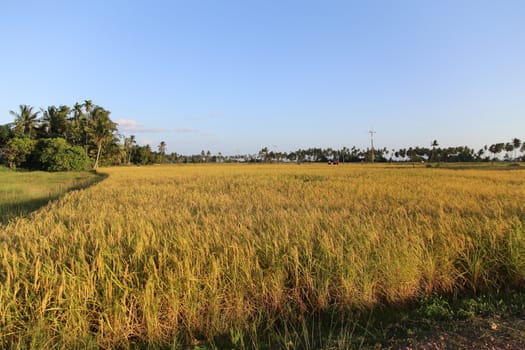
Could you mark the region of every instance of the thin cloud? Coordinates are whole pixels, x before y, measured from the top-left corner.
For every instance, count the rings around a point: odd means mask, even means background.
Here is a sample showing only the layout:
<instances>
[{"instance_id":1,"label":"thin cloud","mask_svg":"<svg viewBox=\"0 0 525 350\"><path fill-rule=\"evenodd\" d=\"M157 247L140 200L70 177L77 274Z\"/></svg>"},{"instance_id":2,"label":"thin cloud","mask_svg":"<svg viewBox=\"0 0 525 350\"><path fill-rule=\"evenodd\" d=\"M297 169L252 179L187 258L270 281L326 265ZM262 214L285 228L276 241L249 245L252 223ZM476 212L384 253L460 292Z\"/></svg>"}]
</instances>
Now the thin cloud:
<instances>
[{"instance_id":1,"label":"thin cloud","mask_svg":"<svg viewBox=\"0 0 525 350\"><path fill-rule=\"evenodd\" d=\"M122 119L120 119L115 122L118 124L118 127L121 132L136 133L142 133L140 132L149 133L157 133L164 132L167 130L162 128L146 127L134 120Z\"/></svg>"}]
</instances>

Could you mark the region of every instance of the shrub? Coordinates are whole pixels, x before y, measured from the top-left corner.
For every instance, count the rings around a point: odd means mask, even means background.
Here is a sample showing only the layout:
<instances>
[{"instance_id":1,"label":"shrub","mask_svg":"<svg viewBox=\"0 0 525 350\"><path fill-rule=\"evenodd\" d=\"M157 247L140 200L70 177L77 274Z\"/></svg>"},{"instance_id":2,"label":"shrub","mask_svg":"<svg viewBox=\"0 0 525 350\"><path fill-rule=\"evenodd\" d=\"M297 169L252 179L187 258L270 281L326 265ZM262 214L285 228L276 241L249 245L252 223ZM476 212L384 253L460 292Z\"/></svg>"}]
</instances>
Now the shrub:
<instances>
[{"instance_id":1,"label":"shrub","mask_svg":"<svg viewBox=\"0 0 525 350\"><path fill-rule=\"evenodd\" d=\"M49 139L43 139L38 141L33 157L33 166L39 169L49 171L61 171L84 170L88 169L90 166L90 159L81 146L73 146L64 139L60 138L51 138Z\"/></svg>"},{"instance_id":2,"label":"shrub","mask_svg":"<svg viewBox=\"0 0 525 350\"><path fill-rule=\"evenodd\" d=\"M2 149L2 158L10 168L15 169L25 163L29 155L34 151L35 147L35 141L31 139L27 138L13 138L8 141L5 148Z\"/></svg>"}]
</instances>

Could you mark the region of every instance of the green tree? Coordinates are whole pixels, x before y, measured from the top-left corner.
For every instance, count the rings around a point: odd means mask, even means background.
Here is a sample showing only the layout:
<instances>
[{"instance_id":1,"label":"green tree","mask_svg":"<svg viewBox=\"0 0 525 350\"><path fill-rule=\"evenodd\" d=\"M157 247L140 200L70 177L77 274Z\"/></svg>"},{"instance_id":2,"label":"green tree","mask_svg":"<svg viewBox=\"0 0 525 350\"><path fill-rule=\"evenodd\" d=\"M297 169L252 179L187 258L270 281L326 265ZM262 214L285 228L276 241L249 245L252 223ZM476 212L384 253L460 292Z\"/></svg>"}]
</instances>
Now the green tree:
<instances>
[{"instance_id":1,"label":"green tree","mask_svg":"<svg viewBox=\"0 0 525 350\"><path fill-rule=\"evenodd\" d=\"M439 145L437 140L433 140L431 143L432 150L431 152L430 161L435 161L435 151L436 147L440 146Z\"/></svg>"},{"instance_id":2,"label":"green tree","mask_svg":"<svg viewBox=\"0 0 525 350\"><path fill-rule=\"evenodd\" d=\"M259 158L260 158L262 162L266 162L269 154L268 147L263 147L259 152Z\"/></svg>"},{"instance_id":3,"label":"green tree","mask_svg":"<svg viewBox=\"0 0 525 350\"><path fill-rule=\"evenodd\" d=\"M94 165L94 169L98 168L101 152L104 145L113 142L115 133L117 129L117 124L111 121L109 117L110 112L101 107L97 106L91 110L90 116L90 120L87 126L87 132L91 140L96 147L96 157Z\"/></svg>"},{"instance_id":4,"label":"green tree","mask_svg":"<svg viewBox=\"0 0 525 350\"><path fill-rule=\"evenodd\" d=\"M349 155L349 150L346 146L342 148L341 153L342 159L342 163L346 162L345 161L345 157L348 153Z\"/></svg>"},{"instance_id":5,"label":"green tree","mask_svg":"<svg viewBox=\"0 0 525 350\"><path fill-rule=\"evenodd\" d=\"M495 159L496 151L496 144L491 144L488 149L489 151L492 155L492 163Z\"/></svg>"},{"instance_id":6,"label":"green tree","mask_svg":"<svg viewBox=\"0 0 525 350\"><path fill-rule=\"evenodd\" d=\"M39 140L35 149L34 156L34 163L32 166L42 170L51 171L57 171L86 170L90 165L90 160L82 147L69 144L64 138L49 138Z\"/></svg>"},{"instance_id":7,"label":"green tree","mask_svg":"<svg viewBox=\"0 0 525 350\"><path fill-rule=\"evenodd\" d=\"M493 156L492 159L492 163L496 159L496 155L502 152L505 146L505 144L503 143L495 143L497 144L492 144L489 148L489 152L491 152Z\"/></svg>"},{"instance_id":8,"label":"green tree","mask_svg":"<svg viewBox=\"0 0 525 350\"><path fill-rule=\"evenodd\" d=\"M134 147L136 144L135 135L130 135L129 137L125 137L124 140L124 147L126 154L127 164L129 164L131 163L132 155Z\"/></svg>"},{"instance_id":9,"label":"green tree","mask_svg":"<svg viewBox=\"0 0 525 350\"><path fill-rule=\"evenodd\" d=\"M92 110L94 106L93 101L91 100L85 100L83 105L85 109L86 113L90 113Z\"/></svg>"},{"instance_id":10,"label":"green tree","mask_svg":"<svg viewBox=\"0 0 525 350\"><path fill-rule=\"evenodd\" d=\"M514 149L514 159L516 159L516 151L518 151L520 150L520 146L522 146L522 141L520 139L516 138L515 137L512 141L512 142Z\"/></svg>"},{"instance_id":11,"label":"green tree","mask_svg":"<svg viewBox=\"0 0 525 350\"><path fill-rule=\"evenodd\" d=\"M32 139L24 137L16 137L9 140L6 146L2 152L8 165L11 169L15 169L25 163L30 154L34 151L35 147L36 141Z\"/></svg>"},{"instance_id":12,"label":"green tree","mask_svg":"<svg viewBox=\"0 0 525 350\"><path fill-rule=\"evenodd\" d=\"M70 112L70 107L63 105L58 108L54 106L50 106L45 110L43 111L42 126L43 131L47 138L54 138L58 137L67 138L68 128L68 124L67 117Z\"/></svg>"},{"instance_id":13,"label":"green tree","mask_svg":"<svg viewBox=\"0 0 525 350\"><path fill-rule=\"evenodd\" d=\"M506 142L504 149L506 153L506 159L510 159L510 154L514 151L514 147L513 143L509 142L507 144Z\"/></svg>"},{"instance_id":14,"label":"green tree","mask_svg":"<svg viewBox=\"0 0 525 350\"><path fill-rule=\"evenodd\" d=\"M10 114L15 117L15 131L24 135L30 137L34 136L35 130L36 125L37 127L38 120L38 116L39 112L34 112L32 107L28 105L20 105L19 107L20 111L18 113L14 111L10 111Z\"/></svg>"},{"instance_id":15,"label":"green tree","mask_svg":"<svg viewBox=\"0 0 525 350\"><path fill-rule=\"evenodd\" d=\"M160 163L164 163L166 151L166 147L167 147L165 142L163 141L161 141L158 147L159 152L160 156Z\"/></svg>"},{"instance_id":16,"label":"green tree","mask_svg":"<svg viewBox=\"0 0 525 350\"><path fill-rule=\"evenodd\" d=\"M13 136L13 134L9 125L0 125L0 147L2 147L7 144L7 143Z\"/></svg>"},{"instance_id":17,"label":"green tree","mask_svg":"<svg viewBox=\"0 0 525 350\"><path fill-rule=\"evenodd\" d=\"M76 102L73 108L73 119L76 123L77 122L79 121L82 114L82 109L83 105Z\"/></svg>"},{"instance_id":18,"label":"green tree","mask_svg":"<svg viewBox=\"0 0 525 350\"><path fill-rule=\"evenodd\" d=\"M134 164L144 165L151 164L154 162L154 154L153 154L149 145L144 145L146 146L136 146L133 148L133 152L132 161Z\"/></svg>"}]
</instances>

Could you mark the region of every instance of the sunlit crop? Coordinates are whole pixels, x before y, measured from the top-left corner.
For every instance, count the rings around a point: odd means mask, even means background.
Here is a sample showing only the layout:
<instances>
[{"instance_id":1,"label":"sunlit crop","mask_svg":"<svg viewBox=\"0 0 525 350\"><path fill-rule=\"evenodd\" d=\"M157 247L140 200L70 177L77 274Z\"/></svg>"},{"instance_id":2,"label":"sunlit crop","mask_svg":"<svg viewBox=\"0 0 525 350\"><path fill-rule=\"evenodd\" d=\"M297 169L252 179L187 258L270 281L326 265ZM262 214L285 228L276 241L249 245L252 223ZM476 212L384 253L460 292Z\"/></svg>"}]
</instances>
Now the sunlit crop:
<instances>
[{"instance_id":1,"label":"sunlit crop","mask_svg":"<svg viewBox=\"0 0 525 350\"><path fill-rule=\"evenodd\" d=\"M466 290L475 291L525 285L525 171L459 170L357 165L222 165L101 168L109 177L91 188L69 194L38 211L31 219L19 218L0 230L0 342L3 347L126 347L133 343L181 346L224 336L234 343L242 336L257 345L259 335L268 330L293 324L312 314L346 315L381 304L400 303L429 294Z\"/></svg>"}]
</instances>

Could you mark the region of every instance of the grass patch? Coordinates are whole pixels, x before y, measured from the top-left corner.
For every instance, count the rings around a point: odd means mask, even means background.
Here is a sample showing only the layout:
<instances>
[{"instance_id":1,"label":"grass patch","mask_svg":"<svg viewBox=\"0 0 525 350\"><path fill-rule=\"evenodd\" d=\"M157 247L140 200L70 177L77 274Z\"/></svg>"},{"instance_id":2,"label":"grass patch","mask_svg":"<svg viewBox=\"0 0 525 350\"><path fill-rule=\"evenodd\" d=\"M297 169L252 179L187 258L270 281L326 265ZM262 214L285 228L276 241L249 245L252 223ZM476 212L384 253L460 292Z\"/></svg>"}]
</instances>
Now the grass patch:
<instances>
[{"instance_id":1,"label":"grass patch","mask_svg":"<svg viewBox=\"0 0 525 350\"><path fill-rule=\"evenodd\" d=\"M26 217L32 212L45 205L50 201L55 200L67 192L78 189L85 188L100 180L102 176L91 172L63 172L59 173L11 171L1 166L0 171L0 224L6 224L11 220L19 216Z\"/></svg>"}]
</instances>

